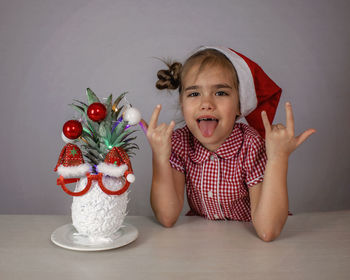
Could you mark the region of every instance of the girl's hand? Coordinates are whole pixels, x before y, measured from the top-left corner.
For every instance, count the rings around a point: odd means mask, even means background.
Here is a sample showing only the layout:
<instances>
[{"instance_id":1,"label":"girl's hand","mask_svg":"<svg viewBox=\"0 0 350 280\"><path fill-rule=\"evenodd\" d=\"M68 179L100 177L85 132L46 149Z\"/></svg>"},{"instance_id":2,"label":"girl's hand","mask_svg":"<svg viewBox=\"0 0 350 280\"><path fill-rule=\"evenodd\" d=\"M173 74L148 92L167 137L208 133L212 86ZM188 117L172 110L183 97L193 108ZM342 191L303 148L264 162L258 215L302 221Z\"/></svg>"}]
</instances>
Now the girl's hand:
<instances>
[{"instance_id":1,"label":"girl's hand","mask_svg":"<svg viewBox=\"0 0 350 280\"><path fill-rule=\"evenodd\" d=\"M283 124L271 125L264 110L261 115L266 134L266 151L268 159L281 158L281 157L288 158L290 154L310 136L317 131L313 129L309 129L300 134L299 136L295 137L294 130L294 121L292 107L288 101L285 105L286 115L286 128Z\"/></svg>"},{"instance_id":2,"label":"girl's hand","mask_svg":"<svg viewBox=\"0 0 350 280\"><path fill-rule=\"evenodd\" d=\"M151 147L154 155L165 160L169 160L171 153L171 137L173 130L175 126L175 122L171 121L169 125L163 123L157 126L158 119L161 109L161 105L157 105L153 112L150 120L149 125L142 119L141 122L144 127L144 131L147 137Z\"/></svg>"}]
</instances>

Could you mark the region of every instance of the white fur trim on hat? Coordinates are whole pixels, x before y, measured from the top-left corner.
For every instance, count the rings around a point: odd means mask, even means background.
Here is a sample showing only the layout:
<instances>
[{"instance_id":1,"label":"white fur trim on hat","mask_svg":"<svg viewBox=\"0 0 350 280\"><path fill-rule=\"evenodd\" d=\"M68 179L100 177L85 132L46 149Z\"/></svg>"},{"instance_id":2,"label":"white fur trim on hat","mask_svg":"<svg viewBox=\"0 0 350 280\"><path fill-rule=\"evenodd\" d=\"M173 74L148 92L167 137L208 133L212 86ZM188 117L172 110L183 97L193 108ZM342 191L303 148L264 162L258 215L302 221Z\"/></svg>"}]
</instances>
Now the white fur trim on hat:
<instances>
[{"instance_id":1,"label":"white fur trim on hat","mask_svg":"<svg viewBox=\"0 0 350 280\"><path fill-rule=\"evenodd\" d=\"M86 175L86 173L90 172L90 165L86 163L85 164L81 164L76 166L72 166L66 167L62 165L58 166L57 171L57 173L65 178L73 178L82 177Z\"/></svg>"},{"instance_id":2,"label":"white fur trim on hat","mask_svg":"<svg viewBox=\"0 0 350 280\"><path fill-rule=\"evenodd\" d=\"M246 116L250 114L257 106L257 98L252 73L248 65L243 58L233 51L228 48L223 47L202 46L194 52L197 52L206 49L213 49L217 50L225 55L231 62L234 66L236 70L238 76L239 84L239 88L240 110L241 116Z\"/></svg>"},{"instance_id":3,"label":"white fur trim on hat","mask_svg":"<svg viewBox=\"0 0 350 280\"><path fill-rule=\"evenodd\" d=\"M108 164L104 162L103 162L97 165L97 171L106 175L115 177L119 177L123 176L123 175L128 168L129 167L125 164L123 164L119 166L117 166L113 164Z\"/></svg>"}]
</instances>

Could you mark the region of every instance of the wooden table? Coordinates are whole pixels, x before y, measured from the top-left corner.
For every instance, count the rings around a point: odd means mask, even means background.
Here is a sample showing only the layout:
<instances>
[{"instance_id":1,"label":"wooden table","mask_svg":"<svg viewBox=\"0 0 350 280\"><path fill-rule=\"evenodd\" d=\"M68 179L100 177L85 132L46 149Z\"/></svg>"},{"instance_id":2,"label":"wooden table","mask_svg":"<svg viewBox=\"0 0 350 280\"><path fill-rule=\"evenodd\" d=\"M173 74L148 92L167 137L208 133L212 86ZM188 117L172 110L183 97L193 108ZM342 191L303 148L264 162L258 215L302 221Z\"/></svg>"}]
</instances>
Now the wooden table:
<instances>
[{"instance_id":1,"label":"wooden table","mask_svg":"<svg viewBox=\"0 0 350 280\"><path fill-rule=\"evenodd\" d=\"M47 279L51 280L92 279L163 279L240 279L279 279L322 279L333 280L350 279L350 211L299 214L289 217L283 232L278 239L270 243L262 242L255 234L252 225L248 223L217 221L209 221L199 217L181 217L173 228L165 228L159 225L153 217L128 216L126 222L135 226L139 232L139 236L133 243L113 250L94 252L71 251L57 246L50 241L51 233L60 226L70 222L70 216L24 215L0 215L0 280L15 279Z\"/></svg>"}]
</instances>

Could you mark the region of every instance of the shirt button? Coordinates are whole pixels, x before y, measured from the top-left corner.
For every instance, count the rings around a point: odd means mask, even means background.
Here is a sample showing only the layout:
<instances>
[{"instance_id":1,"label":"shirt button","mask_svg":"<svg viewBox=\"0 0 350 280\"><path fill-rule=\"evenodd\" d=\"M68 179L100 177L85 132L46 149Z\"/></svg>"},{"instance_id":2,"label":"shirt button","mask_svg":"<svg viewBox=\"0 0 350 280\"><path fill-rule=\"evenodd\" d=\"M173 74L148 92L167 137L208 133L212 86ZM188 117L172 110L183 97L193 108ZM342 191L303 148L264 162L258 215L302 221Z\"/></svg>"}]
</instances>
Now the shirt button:
<instances>
[{"instance_id":1,"label":"shirt button","mask_svg":"<svg viewBox=\"0 0 350 280\"><path fill-rule=\"evenodd\" d=\"M208 197L211 198L213 197L213 192L212 191L208 191Z\"/></svg>"},{"instance_id":2,"label":"shirt button","mask_svg":"<svg viewBox=\"0 0 350 280\"><path fill-rule=\"evenodd\" d=\"M210 154L210 160L212 161L216 160L216 156L212 154L211 156Z\"/></svg>"},{"instance_id":3,"label":"shirt button","mask_svg":"<svg viewBox=\"0 0 350 280\"><path fill-rule=\"evenodd\" d=\"M219 216L216 214L214 214L214 218L217 219L219 219Z\"/></svg>"}]
</instances>

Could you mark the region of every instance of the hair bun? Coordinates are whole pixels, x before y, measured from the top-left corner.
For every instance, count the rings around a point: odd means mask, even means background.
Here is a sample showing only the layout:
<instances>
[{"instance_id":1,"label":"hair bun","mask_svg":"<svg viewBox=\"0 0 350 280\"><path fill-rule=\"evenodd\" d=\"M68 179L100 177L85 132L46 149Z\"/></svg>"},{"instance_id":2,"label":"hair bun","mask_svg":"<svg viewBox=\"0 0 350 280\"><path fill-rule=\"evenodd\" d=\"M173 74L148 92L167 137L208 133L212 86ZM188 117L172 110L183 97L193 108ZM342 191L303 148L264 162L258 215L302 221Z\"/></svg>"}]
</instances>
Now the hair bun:
<instances>
[{"instance_id":1,"label":"hair bun","mask_svg":"<svg viewBox=\"0 0 350 280\"><path fill-rule=\"evenodd\" d=\"M156 83L156 87L159 89L176 89L179 87L180 81L180 74L182 66L182 64L177 62L175 62L170 65L170 64L166 63L169 68L168 70L159 70L157 74L158 80Z\"/></svg>"}]
</instances>

